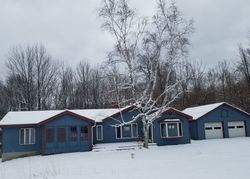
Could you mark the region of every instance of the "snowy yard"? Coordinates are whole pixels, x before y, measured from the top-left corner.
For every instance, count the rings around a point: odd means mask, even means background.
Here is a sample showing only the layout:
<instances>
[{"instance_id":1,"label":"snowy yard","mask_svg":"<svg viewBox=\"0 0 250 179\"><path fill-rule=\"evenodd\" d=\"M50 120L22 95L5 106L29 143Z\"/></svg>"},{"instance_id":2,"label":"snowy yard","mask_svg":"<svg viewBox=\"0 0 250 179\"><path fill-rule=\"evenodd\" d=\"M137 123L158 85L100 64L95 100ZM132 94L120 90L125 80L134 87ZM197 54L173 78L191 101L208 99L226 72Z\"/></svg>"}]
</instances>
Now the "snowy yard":
<instances>
[{"instance_id":1,"label":"snowy yard","mask_svg":"<svg viewBox=\"0 0 250 179\"><path fill-rule=\"evenodd\" d=\"M67 179L71 178L76 179L95 179L99 178L106 179L113 179L117 178L122 179L157 179L162 177L172 179L233 179L237 178L242 179L248 179L250 176L250 138L236 138L234 139L222 139L214 140L194 141L190 144L173 146L154 147L148 150L143 149L120 151L113 151L91 152L65 154L45 156L38 156L12 160L0 164L0 179L17 179L21 178L26 179ZM131 152L135 152L135 158L131 159Z\"/></svg>"}]
</instances>

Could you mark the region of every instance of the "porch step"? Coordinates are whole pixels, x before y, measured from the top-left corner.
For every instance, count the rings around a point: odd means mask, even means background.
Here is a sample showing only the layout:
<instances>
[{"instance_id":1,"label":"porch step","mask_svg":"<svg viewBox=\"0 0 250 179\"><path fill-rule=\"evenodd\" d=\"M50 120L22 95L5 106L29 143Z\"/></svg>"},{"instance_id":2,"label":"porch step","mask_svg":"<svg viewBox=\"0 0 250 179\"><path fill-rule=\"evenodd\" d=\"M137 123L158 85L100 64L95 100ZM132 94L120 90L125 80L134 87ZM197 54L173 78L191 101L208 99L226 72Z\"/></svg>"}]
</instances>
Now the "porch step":
<instances>
[{"instance_id":1,"label":"porch step","mask_svg":"<svg viewBox=\"0 0 250 179\"><path fill-rule=\"evenodd\" d=\"M143 143L141 142L122 142L120 143L112 143L98 144L94 145L93 150L91 150L95 152L108 151L115 151L128 150L132 150L139 149L143 148ZM153 147L157 146L156 143L149 143L149 147Z\"/></svg>"}]
</instances>

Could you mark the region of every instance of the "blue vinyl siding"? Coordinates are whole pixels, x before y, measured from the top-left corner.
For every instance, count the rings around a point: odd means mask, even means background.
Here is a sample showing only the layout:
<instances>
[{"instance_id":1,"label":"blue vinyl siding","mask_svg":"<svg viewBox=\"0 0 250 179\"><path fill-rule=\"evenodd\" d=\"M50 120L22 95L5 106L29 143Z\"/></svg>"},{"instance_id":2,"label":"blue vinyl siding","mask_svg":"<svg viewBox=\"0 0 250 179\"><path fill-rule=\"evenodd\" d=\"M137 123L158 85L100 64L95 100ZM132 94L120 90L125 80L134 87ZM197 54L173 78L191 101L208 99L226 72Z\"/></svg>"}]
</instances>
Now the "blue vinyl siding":
<instances>
[{"instance_id":1,"label":"blue vinyl siding","mask_svg":"<svg viewBox=\"0 0 250 179\"><path fill-rule=\"evenodd\" d=\"M206 122L222 122L223 128L223 132L224 138L228 138L229 137L228 130L228 122L233 121L243 121L245 122L246 130L246 135L249 136L250 136L250 116L238 110L227 105L224 104L220 106L212 111L201 117L195 121L191 122L190 129L191 127L191 138L200 140L205 139L205 131L204 126ZM225 116L225 112L227 113Z\"/></svg>"},{"instance_id":2,"label":"blue vinyl siding","mask_svg":"<svg viewBox=\"0 0 250 179\"><path fill-rule=\"evenodd\" d=\"M189 123L190 129L190 133L191 139L198 140L199 139L198 134L197 121L190 121Z\"/></svg>"},{"instance_id":3,"label":"blue vinyl siding","mask_svg":"<svg viewBox=\"0 0 250 179\"><path fill-rule=\"evenodd\" d=\"M35 129L35 144L21 145L19 143L19 130L22 128L12 127L10 128L3 128L3 135L2 140L3 138L2 151L3 153L18 152L35 151L39 151L40 153L41 143L41 129L38 127L34 127ZM30 128L29 126L28 128Z\"/></svg>"}]
</instances>

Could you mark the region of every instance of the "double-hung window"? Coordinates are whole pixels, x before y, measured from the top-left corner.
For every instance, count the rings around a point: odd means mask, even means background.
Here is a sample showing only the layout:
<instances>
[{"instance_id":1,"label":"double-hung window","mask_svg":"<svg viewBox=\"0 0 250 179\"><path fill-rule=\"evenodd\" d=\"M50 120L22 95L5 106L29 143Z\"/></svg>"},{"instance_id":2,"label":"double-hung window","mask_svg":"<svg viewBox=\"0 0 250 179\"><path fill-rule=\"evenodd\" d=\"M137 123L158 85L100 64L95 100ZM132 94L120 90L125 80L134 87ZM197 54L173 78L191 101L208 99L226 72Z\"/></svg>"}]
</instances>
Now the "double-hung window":
<instances>
[{"instance_id":1,"label":"double-hung window","mask_svg":"<svg viewBox=\"0 0 250 179\"><path fill-rule=\"evenodd\" d=\"M136 123L134 123L130 124L121 126L118 126L115 128L116 132L116 138L119 139L133 138L137 138L138 136L138 127Z\"/></svg>"},{"instance_id":2,"label":"double-hung window","mask_svg":"<svg viewBox=\"0 0 250 179\"><path fill-rule=\"evenodd\" d=\"M101 125L97 125L96 128L96 138L98 141L103 140L103 126Z\"/></svg>"},{"instance_id":3,"label":"double-hung window","mask_svg":"<svg viewBox=\"0 0 250 179\"><path fill-rule=\"evenodd\" d=\"M80 131L80 141L84 141L88 139L88 126L81 126Z\"/></svg>"},{"instance_id":4,"label":"double-hung window","mask_svg":"<svg viewBox=\"0 0 250 179\"><path fill-rule=\"evenodd\" d=\"M180 122L165 122L160 124L161 130L160 129L161 133L161 137L164 138L169 138L182 137L182 123Z\"/></svg>"},{"instance_id":5,"label":"double-hung window","mask_svg":"<svg viewBox=\"0 0 250 179\"><path fill-rule=\"evenodd\" d=\"M22 145L28 145L35 144L35 128L22 128L21 130L20 128L19 135L19 144Z\"/></svg>"}]
</instances>

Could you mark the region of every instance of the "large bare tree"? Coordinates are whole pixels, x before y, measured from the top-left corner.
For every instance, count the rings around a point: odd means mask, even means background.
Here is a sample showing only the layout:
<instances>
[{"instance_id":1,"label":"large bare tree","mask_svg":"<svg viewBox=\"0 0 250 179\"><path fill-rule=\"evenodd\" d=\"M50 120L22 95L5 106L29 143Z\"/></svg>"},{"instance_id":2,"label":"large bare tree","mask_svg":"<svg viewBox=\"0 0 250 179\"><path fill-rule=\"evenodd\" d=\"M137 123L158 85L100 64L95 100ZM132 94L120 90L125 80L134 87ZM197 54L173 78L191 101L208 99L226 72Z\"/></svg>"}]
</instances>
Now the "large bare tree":
<instances>
[{"instance_id":1,"label":"large bare tree","mask_svg":"<svg viewBox=\"0 0 250 179\"><path fill-rule=\"evenodd\" d=\"M157 10L152 19L152 23L148 27L145 34L143 34L143 47L138 55L137 68L130 68L131 72L135 74L137 70L146 74L144 80L144 88L140 96L136 95L133 95L134 104L139 112L131 121L125 122L122 120L118 125L125 125L133 122L137 120L141 120L144 127L144 145L147 149L149 140L149 129L155 119L160 116L163 111L182 94L182 90L180 89L182 80L177 73L177 69L182 64L178 61L187 54L187 48L189 44L189 36L193 30L193 25L192 21L186 21L183 17L176 5L172 1L168 6L163 0L159 0L157 3ZM123 37L123 36L127 37L128 33L122 33L122 35L117 34L113 27L116 26L116 20L114 20L114 14L127 14L118 12L116 7L120 7L122 11L129 12L127 16L133 18L133 11L128 6L126 0L121 1L105 1L105 6L101 10L101 16L108 17L107 19L112 21L105 21L104 26L108 28L115 36L118 40L118 52L130 52L132 51L121 47L120 43L123 43L126 48L126 42ZM126 59L131 60L131 55L126 56L122 54L120 55ZM119 17L119 23L123 24L124 19ZM122 30L124 25L120 26ZM133 77L136 76L129 74ZM119 33L120 28L118 28Z\"/></svg>"},{"instance_id":2,"label":"large bare tree","mask_svg":"<svg viewBox=\"0 0 250 179\"><path fill-rule=\"evenodd\" d=\"M130 7L127 0L103 0L101 8L99 10L99 15L103 20L102 28L106 30L115 38L115 46L114 50L109 53L108 57L110 63L125 63L128 70L129 78L130 79L129 83L133 96L137 95L136 94L136 79L135 77L136 63L138 51L138 46L140 42L142 36L147 23L146 18L139 18L136 13L136 10Z\"/></svg>"},{"instance_id":3,"label":"large bare tree","mask_svg":"<svg viewBox=\"0 0 250 179\"><path fill-rule=\"evenodd\" d=\"M155 119L160 116L163 111L178 98L179 98L182 93L181 86L183 79L181 79L177 69L184 64L179 61L188 53L187 48L189 45L189 36L193 30L193 24L192 20L188 21L184 19L177 6L172 0L168 6L164 0L157 0L157 9L156 13L153 17L151 27L148 31L144 39L144 46L150 65L150 76L142 97L137 100L136 105L140 113L134 120L141 118L144 126L144 145L147 149L149 140L149 128Z\"/></svg>"}]
</instances>

